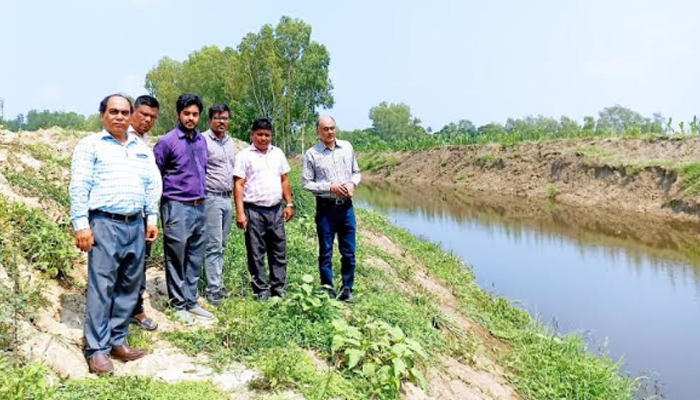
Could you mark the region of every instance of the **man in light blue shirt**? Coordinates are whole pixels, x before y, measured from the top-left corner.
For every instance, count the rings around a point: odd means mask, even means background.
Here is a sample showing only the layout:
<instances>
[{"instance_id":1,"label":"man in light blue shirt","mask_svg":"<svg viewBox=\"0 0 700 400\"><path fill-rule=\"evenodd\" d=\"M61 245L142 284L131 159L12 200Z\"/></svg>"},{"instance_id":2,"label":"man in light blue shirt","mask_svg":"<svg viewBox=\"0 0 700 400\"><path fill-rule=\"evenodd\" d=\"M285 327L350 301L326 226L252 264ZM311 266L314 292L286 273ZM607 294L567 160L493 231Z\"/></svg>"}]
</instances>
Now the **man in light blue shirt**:
<instances>
[{"instance_id":1,"label":"man in light blue shirt","mask_svg":"<svg viewBox=\"0 0 700 400\"><path fill-rule=\"evenodd\" d=\"M75 232L76 247L88 253L88 281L84 329L85 339L85 353L90 371L99 375L112 373L113 367L108 355L126 362L143 357L147 352L129 346L127 342L129 318L136 304L144 266L144 248L146 241L153 242L157 237L158 200L161 194L152 173L155 163L152 153L140 140L127 132L132 106L129 100L121 95L109 95L100 104L99 111L104 130L80 140L73 153L69 192L71 200L71 219ZM147 219L147 228L142 221L144 211Z\"/></svg>"}]
</instances>

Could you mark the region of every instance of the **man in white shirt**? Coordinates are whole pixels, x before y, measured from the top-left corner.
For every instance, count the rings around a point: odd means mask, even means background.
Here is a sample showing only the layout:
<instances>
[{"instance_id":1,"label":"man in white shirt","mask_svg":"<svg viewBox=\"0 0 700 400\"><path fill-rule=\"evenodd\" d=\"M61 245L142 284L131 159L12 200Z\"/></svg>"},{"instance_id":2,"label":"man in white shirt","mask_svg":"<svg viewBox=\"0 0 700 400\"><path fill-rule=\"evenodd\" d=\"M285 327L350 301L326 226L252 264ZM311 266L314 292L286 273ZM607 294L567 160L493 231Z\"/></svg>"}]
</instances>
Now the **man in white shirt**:
<instances>
[{"instance_id":1,"label":"man in white shirt","mask_svg":"<svg viewBox=\"0 0 700 400\"><path fill-rule=\"evenodd\" d=\"M159 110L159 102L154 97L147 95L142 95L137 98L134 103L134 111L131 116L129 122L130 124L128 132L132 134L148 147L151 148L148 142L148 135L150 131L156 123ZM143 295L146 289L146 279L145 270L151 255L152 241L147 240L145 248L145 262L142 281L136 306L133 311L130 323L137 324L143 329L151 331L156 330L158 326L157 322L146 315L143 303ZM162 181L157 166L153 172L157 186L162 189Z\"/></svg>"},{"instance_id":2,"label":"man in white shirt","mask_svg":"<svg viewBox=\"0 0 700 400\"><path fill-rule=\"evenodd\" d=\"M236 206L236 225L245 232L245 239L248 268L252 278L252 288L256 299L264 301L271 296L284 296L284 287L286 283L286 238L284 223L292 219L294 213L290 185L287 175L290 169L284 153L278 148L270 144L272 133L272 124L269 118L258 118L253 122L251 135L252 145L238 153L235 160L234 177L234 190ZM269 276L269 283L265 276L264 258L268 254ZM281 203L284 197L285 205Z\"/></svg>"}]
</instances>

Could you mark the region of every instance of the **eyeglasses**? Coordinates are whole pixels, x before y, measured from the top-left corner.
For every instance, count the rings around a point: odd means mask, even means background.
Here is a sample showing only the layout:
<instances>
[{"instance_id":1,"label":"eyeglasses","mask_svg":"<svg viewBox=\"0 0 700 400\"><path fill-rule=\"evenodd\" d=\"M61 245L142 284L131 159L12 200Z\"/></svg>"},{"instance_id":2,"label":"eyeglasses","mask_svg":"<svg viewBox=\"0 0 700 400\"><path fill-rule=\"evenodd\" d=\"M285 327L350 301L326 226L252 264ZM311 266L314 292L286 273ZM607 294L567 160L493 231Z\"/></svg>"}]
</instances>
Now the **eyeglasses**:
<instances>
[{"instance_id":1,"label":"eyeglasses","mask_svg":"<svg viewBox=\"0 0 700 400\"><path fill-rule=\"evenodd\" d=\"M225 122L230 120L230 118L228 117L222 117L216 116L211 119Z\"/></svg>"}]
</instances>

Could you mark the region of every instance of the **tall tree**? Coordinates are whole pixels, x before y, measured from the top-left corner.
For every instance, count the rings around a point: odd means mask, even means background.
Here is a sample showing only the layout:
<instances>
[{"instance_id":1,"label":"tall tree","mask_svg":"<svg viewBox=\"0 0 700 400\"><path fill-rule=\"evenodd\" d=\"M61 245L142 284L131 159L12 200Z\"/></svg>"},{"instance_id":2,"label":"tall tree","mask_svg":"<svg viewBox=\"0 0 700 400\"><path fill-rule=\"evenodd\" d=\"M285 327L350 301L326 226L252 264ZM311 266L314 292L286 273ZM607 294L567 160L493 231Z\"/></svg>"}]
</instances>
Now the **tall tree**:
<instances>
[{"instance_id":1,"label":"tall tree","mask_svg":"<svg viewBox=\"0 0 700 400\"><path fill-rule=\"evenodd\" d=\"M421 121L411 115L410 107L404 103L394 104L390 104L386 102L382 102L370 110L369 117L372 121L372 128L376 134L382 139L388 142L392 142L414 138L427 135L425 129L420 125Z\"/></svg>"}]
</instances>

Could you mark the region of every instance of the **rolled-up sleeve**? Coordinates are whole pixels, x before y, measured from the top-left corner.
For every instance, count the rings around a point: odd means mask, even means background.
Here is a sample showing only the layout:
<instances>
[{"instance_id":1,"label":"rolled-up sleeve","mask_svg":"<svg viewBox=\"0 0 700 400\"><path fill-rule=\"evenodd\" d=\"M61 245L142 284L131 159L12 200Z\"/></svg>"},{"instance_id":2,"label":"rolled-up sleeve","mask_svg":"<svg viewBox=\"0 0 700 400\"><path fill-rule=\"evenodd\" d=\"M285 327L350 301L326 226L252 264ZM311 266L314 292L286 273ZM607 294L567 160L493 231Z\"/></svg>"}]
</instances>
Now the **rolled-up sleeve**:
<instances>
[{"instance_id":1,"label":"rolled-up sleeve","mask_svg":"<svg viewBox=\"0 0 700 400\"><path fill-rule=\"evenodd\" d=\"M354 150L351 150L352 156L352 172L351 181L354 185L356 187L358 186L361 180L361 174L360 170Z\"/></svg>"},{"instance_id":2,"label":"rolled-up sleeve","mask_svg":"<svg viewBox=\"0 0 700 400\"><path fill-rule=\"evenodd\" d=\"M71 168L71 180L69 186L69 193L71 205L70 212L72 224L75 231L89 229L89 222L88 218L89 208L89 196L93 183L93 173L95 158L95 149L93 145L86 140L82 140L76 147L73 154Z\"/></svg>"}]
</instances>

